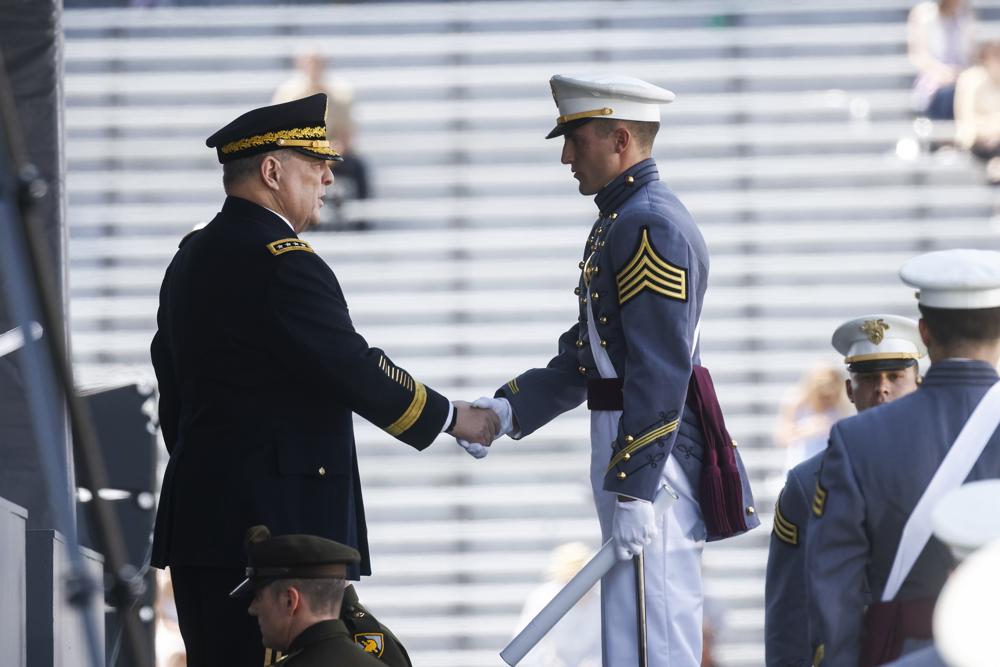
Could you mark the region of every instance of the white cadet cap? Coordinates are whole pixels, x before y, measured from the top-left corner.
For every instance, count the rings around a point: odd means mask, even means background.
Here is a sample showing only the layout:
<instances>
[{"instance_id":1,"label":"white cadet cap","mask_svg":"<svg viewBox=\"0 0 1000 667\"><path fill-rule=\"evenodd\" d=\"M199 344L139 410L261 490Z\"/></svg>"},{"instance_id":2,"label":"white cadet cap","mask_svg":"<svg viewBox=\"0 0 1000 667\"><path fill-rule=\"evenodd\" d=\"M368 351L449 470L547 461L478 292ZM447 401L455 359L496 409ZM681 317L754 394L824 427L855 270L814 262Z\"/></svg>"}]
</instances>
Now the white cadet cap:
<instances>
[{"instance_id":1,"label":"white cadet cap","mask_svg":"<svg viewBox=\"0 0 1000 667\"><path fill-rule=\"evenodd\" d=\"M931 523L935 536L941 541L948 545L956 559L963 560L980 548L1000 537L1000 514L995 511L1000 505L1000 479L992 479L967 483L950 491L937 502L932 511Z\"/></svg>"},{"instance_id":2,"label":"white cadet cap","mask_svg":"<svg viewBox=\"0 0 1000 667\"><path fill-rule=\"evenodd\" d=\"M562 135L574 121L584 122L593 118L603 118L655 122L660 122L660 105L672 102L675 97L673 92L633 77L614 75L582 76L569 76L556 74L550 80L550 87L560 115L555 128L547 135L547 139Z\"/></svg>"},{"instance_id":3,"label":"white cadet cap","mask_svg":"<svg viewBox=\"0 0 1000 667\"><path fill-rule=\"evenodd\" d=\"M917 321L908 318L886 314L875 314L856 318L841 324L834 333L831 341L834 348L845 357L844 361L856 372L869 372L914 365L912 362L925 356L928 352L920 337Z\"/></svg>"},{"instance_id":4,"label":"white cadet cap","mask_svg":"<svg viewBox=\"0 0 1000 667\"><path fill-rule=\"evenodd\" d=\"M986 250L956 249L928 253L912 258L903 264L899 272L902 282L919 289L917 296L919 303L932 308L967 310L1000 307L1000 252Z\"/></svg>"},{"instance_id":5,"label":"white cadet cap","mask_svg":"<svg viewBox=\"0 0 1000 667\"><path fill-rule=\"evenodd\" d=\"M934 643L945 662L951 667L995 667L997 663L996 637L997 629L997 619L1000 614L1000 541L994 541L969 557L953 572L941 591L936 604L933 619Z\"/></svg>"}]
</instances>

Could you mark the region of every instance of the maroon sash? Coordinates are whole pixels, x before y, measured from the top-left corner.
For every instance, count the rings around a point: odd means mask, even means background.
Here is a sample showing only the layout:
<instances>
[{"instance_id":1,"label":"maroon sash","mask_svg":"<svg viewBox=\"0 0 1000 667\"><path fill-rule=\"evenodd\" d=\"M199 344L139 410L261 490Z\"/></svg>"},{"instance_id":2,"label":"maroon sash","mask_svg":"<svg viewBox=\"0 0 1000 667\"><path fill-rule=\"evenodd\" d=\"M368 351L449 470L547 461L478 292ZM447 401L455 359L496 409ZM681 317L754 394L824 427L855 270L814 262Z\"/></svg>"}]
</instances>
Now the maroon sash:
<instances>
[{"instance_id":1,"label":"maroon sash","mask_svg":"<svg viewBox=\"0 0 1000 667\"><path fill-rule=\"evenodd\" d=\"M909 639L927 640L932 638L932 619L935 602L930 600L878 602L869 606L864 617L864 633L858 667L874 667L888 663L900 657L904 640Z\"/></svg>"}]
</instances>

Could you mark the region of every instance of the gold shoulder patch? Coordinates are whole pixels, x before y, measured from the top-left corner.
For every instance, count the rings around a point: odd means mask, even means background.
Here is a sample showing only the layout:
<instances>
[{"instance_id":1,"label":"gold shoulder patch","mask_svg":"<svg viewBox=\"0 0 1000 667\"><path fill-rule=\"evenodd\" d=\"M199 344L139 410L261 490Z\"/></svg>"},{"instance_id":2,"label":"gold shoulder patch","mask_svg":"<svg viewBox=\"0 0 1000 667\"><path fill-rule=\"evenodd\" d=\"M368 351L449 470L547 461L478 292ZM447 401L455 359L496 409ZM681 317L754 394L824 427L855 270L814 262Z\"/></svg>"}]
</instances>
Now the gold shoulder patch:
<instances>
[{"instance_id":1,"label":"gold shoulder patch","mask_svg":"<svg viewBox=\"0 0 1000 667\"><path fill-rule=\"evenodd\" d=\"M659 255L650 242L648 227L643 227L640 241L634 254L626 265L617 275L619 302L621 306L646 289L666 297L682 301L687 301L687 270L673 265Z\"/></svg>"},{"instance_id":2,"label":"gold shoulder patch","mask_svg":"<svg viewBox=\"0 0 1000 667\"><path fill-rule=\"evenodd\" d=\"M825 504L827 497L827 490L817 481L815 494L812 506L812 511L815 516L822 517L825 510Z\"/></svg>"},{"instance_id":3,"label":"gold shoulder patch","mask_svg":"<svg viewBox=\"0 0 1000 667\"><path fill-rule=\"evenodd\" d=\"M366 653L375 655L377 657L381 657L384 650L384 633L358 633L354 635L355 643Z\"/></svg>"},{"instance_id":4,"label":"gold shoulder patch","mask_svg":"<svg viewBox=\"0 0 1000 667\"><path fill-rule=\"evenodd\" d=\"M786 519L781 511L781 499L784 491L781 492L775 506L775 512L773 524L773 534L780 540L792 546L798 546L798 527L792 522Z\"/></svg>"},{"instance_id":5,"label":"gold shoulder patch","mask_svg":"<svg viewBox=\"0 0 1000 667\"><path fill-rule=\"evenodd\" d=\"M296 238L285 238L267 244L268 250L275 256L283 254L291 251L300 250L314 253L314 251L308 243Z\"/></svg>"}]
</instances>

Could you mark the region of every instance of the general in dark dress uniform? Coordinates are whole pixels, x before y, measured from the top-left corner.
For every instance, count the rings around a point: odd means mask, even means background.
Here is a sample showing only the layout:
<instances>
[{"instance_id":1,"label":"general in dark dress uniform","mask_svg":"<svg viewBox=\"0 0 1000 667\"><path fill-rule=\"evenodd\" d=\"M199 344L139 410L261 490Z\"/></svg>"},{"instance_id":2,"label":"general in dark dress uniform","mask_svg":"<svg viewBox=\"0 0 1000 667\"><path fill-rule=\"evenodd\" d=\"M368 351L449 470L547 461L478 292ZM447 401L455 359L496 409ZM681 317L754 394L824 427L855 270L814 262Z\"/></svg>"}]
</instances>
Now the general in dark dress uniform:
<instances>
[{"instance_id":1,"label":"general in dark dress uniform","mask_svg":"<svg viewBox=\"0 0 1000 667\"><path fill-rule=\"evenodd\" d=\"M361 557L347 572L351 580L371 572L352 416L355 412L415 449L424 449L452 423L456 433L474 422L497 423L491 412L458 407L399 367L385 352L370 345L353 327L344 294L333 271L297 233L317 217L336 155L329 147L325 125L326 100L323 94L247 112L206 140L224 166L223 182L228 195L221 211L208 225L183 240L164 277L151 352L160 392L160 425L169 455L156 518L152 565L170 568L189 665L262 664L256 625L225 594L241 577L232 565L241 560L243 535L249 526L265 523L281 534L298 533L333 539L357 549ZM482 428L482 438L492 438L491 428Z\"/></svg>"},{"instance_id":2,"label":"general in dark dress uniform","mask_svg":"<svg viewBox=\"0 0 1000 667\"><path fill-rule=\"evenodd\" d=\"M823 456L820 452L790 469L776 504L766 572L765 597L765 654L767 667L801 667L811 665L813 656L808 634L808 596L805 566L805 546L814 493ZM916 321L895 315L874 314L848 320L836 329L831 341L834 348L843 355L849 375L845 389L859 412L915 391L919 382L918 360L926 355L926 348L920 338Z\"/></svg>"}]
</instances>

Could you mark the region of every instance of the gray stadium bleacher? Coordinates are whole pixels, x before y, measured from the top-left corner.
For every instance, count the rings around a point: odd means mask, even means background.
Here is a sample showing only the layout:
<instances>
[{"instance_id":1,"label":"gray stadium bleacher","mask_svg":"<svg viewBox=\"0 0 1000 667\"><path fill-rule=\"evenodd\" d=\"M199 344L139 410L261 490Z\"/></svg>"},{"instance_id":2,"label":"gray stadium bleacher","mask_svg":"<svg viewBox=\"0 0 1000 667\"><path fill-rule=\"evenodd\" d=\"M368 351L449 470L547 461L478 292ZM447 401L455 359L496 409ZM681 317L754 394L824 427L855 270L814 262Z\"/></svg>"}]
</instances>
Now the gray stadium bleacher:
<instances>
[{"instance_id":1,"label":"gray stadium bleacher","mask_svg":"<svg viewBox=\"0 0 1000 667\"><path fill-rule=\"evenodd\" d=\"M951 127L916 123L908 108L911 68L905 57L905 19L911 0L622 2L491 2L66 11L66 142L72 339L78 374L87 384L151 378L148 357L160 278L182 234L212 217L222 199L220 168L202 142L207 135L249 107L266 104L300 48L318 49L332 57L334 71L356 87L357 149L371 162L377 198L349 207L348 214L374 221L372 232L309 233L309 240L338 273L360 332L418 377L455 398L472 399L552 355L556 337L575 320L576 264L594 209L559 163L559 143L542 140L556 116L546 82L553 72L626 71L675 90L655 150L664 180L678 192L702 226L713 255L702 333L703 361L713 370L729 423L755 481L762 528L744 537L705 548L706 589L724 610L716 655L723 667L762 665L763 575L774 496L784 458L770 443L778 402L805 369L835 358L827 341L838 321L866 312L916 313L911 292L894 277L900 261L919 252L946 247L997 247L996 196L964 154L896 149L948 137ZM362 598L403 638L417 666L497 666L526 594L541 581L550 549L570 539L598 544L587 479L587 414L580 408L522 442L500 441L485 461L475 462L445 437L420 455L360 421L358 439L376 574L361 584ZM982 37L1000 36L1000 0L976 1Z\"/></svg>"}]
</instances>

